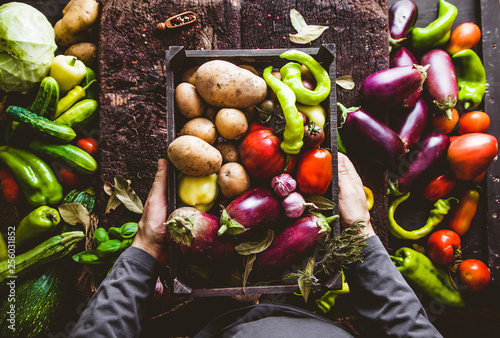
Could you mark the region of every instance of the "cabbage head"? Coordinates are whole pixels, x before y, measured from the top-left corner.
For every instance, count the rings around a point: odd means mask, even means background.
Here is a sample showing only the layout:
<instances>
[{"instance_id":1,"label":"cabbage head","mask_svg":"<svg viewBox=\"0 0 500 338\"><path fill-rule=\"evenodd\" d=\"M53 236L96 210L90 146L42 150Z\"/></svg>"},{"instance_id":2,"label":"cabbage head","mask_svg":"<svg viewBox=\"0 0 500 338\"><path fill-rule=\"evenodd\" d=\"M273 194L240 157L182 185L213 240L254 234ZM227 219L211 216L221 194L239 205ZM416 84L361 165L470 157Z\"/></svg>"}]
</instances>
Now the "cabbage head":
<instances>
[{"instance_id":1,"label":"cabbage head","mask_svg":"<svg viewBox=\"0 0 500 338\"><path fill-rule=\"evenodd\" d=\"M13 2L0 6L0 88L7 92L27 92L35 87L48 74L54 55L56 48L54 30L47 18L39 11L33 7L24 3Z\"/></svg>"}]
</instances>

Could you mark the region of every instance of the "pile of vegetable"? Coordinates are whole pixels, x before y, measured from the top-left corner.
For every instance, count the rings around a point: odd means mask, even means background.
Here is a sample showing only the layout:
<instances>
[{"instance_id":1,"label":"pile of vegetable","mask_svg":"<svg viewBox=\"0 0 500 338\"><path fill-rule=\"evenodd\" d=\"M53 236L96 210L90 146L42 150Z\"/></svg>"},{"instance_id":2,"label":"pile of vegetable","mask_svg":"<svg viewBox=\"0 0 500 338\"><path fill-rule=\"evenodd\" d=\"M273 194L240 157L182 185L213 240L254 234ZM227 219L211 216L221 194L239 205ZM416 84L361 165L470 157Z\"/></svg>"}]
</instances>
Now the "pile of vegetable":
<instances>
[{"instance_id":1,"label":"pile of vegetable","mask_svg":"<svg viewBox=\"0 0 500 338\"><path fill-rule=\"evenodd\" d=\"M488 133L489 116L479 109L485 92L486 80L484 66L474 49L480 38L480 29L473 23L464 23L451 30L458 11L454 5L443 0L439 0L439 14L437 19L426 27L414 27L418 14L418 8L412 0L398 0L389 10L391 43L390 68L370 75L362 81L360 88L361 107L346 108L339 104L343 115L343 124L340 130L343 142L349 155L368 158L389 170L391 198L388 214L388 227L397 245L403 245L393 256L395 264L408 281L419 291L450 306L465 306L463 296L470 292L485 289L490 279L489 269L482 261L474 259L460 260L460 238L468 232L483 190L481 184L488 168L498 153L498 140ZM395 215L397 207L409 198L424 199L435 203L425 223L417 229L407 230L397 223ZM389 115L389 125L384 124L384 118ZM405 247L412 244L418 251Z\"/></svg>"}]
</instances>

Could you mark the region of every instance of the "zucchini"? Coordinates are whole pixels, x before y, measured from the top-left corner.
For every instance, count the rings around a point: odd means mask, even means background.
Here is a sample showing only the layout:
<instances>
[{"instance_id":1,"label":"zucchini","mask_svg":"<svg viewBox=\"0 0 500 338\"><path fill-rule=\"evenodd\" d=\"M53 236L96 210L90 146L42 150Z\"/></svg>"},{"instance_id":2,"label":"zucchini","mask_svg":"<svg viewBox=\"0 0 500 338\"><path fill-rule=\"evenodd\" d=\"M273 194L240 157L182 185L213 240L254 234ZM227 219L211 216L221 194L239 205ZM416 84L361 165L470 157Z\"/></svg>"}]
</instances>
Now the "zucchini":
<instances>
[{"instance_id":1,"label":"zucchini","mask_svg":"<svg viewBox=\"0 0 500 338\"><path fill-rule=\"evenodd\" d=\"M18 278L24 274L57 259L65 256L70 253L85 236L82 231L72 231L56 235L48 239L29 251L15 257L15 272L11 271L11 267L9 267L9 260L0 262L0 284L9 276L14 275Z\"/></svg>"},{"instance_id":2,"label":"zucchini","mask_svg":"<svg viewBox=\"0 0 500 338\"><path fill-rule=\"evenodd\" d=\"M59 98L59 86L56 80L49 76L43 79L40 85L40 88L37 95L35 100L29 108L27 109L31 112L37 115L50 119L53 115L56 109Z\"/></svg>"},{"instance_id":3,"label":"zucchini","mask_svg":"<svg viewBox=\"0 0 500 338\"><path fill-rule=\"evenodd\" d=\"M96 199L94 189L90 187L83 191L75 189L70 191L64 198L62 202L63 204L68 203L79 203L83 205L91 214L94 208Z\"/></svg>"},{"instance_id":4,"label":"zucchini","mask_svg":"<svg viewBox=\"0 0 500 338\"><path fill-rule=\"evenodd\" d=\"M73 169L77 172L83 174L93 174L97 169L97 164L93 157L81 149L71 144L54 144L39 140L34 140L30 142L30 148L32 152L40 156L40 157L56 161L65 165Z\"/></svg>"},{"instance_id":5,"label":"zucchini","mask_svg":"<svg viewBox=\"0 0 500 338\"><path fill-rule=\"evenodd\" d=\"M14 120L22 123L35 131L39 134L57 141L68 143L76 137L75 131L70 127L66 125L58 123L37 115L24 108L16 106L9 106L6 110L7 115Z\"/></svg>"},{"instance_id":6,"label":"zucchini","mask_svg":"<svg viewBox=\"0 0 500 338\"><path fill-rule=\"evenodd\" d=\"M70 127L77 131L79 131L85 127L94 117L97 111L98 105L97 101L90 99L85 99L80 101L75 104L61 115L53 121Z\"/></svg>"},{"instance_id":7,"label":"zucchini","mask_svg":"<svg viewBox=\"0 0 500 338\"><path fill-rule=\"evenodd\" d=\"M85 77L79 85L83 88L88 85L91 81L96 80L95 72L90 68L86 66L86 73ZM85 99L92 99L96 100L97 98L97 84L92 84L85 92Z\"/></svg>"}]
</instances>

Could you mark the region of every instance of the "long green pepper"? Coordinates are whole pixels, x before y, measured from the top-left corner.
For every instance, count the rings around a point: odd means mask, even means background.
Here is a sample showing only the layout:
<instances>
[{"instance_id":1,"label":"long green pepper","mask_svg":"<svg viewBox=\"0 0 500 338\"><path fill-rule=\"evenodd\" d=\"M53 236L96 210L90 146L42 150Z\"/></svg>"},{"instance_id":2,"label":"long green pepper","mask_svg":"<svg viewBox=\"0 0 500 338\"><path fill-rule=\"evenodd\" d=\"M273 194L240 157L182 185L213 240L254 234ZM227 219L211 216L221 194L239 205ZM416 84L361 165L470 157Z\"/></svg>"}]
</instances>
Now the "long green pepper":
<instances>
[{"instance_id":1,"label":"long green pepper","mask_svg":"<svg viewBox=\"0 0 500 338\"><path fill-rule=\"evenodd\" d=\"M285 84L276 78L272 73L273 66L264 68L263 77L267 84L273 91L276 95L283 111L286 123L282 141L280 146L283 151L288 154L298 154L300 151L303 144L304 128L303 119L296 106L295 107L296 98L294 92Z\"/></svg>"},{"instance_id":2,"label":"long green pepper","mask_svg":"<svg viewBox=\"0 0 500 338\"><path fill-rule=\"evenodd\" d=\"M458 98L458 102L465 110L477 107L482 101L486 88L486 75L484 67L480 58L473 50L466 49L457 53L452 56L452 61L455 67L459 89Z\"/></svg>"}]
</instances>

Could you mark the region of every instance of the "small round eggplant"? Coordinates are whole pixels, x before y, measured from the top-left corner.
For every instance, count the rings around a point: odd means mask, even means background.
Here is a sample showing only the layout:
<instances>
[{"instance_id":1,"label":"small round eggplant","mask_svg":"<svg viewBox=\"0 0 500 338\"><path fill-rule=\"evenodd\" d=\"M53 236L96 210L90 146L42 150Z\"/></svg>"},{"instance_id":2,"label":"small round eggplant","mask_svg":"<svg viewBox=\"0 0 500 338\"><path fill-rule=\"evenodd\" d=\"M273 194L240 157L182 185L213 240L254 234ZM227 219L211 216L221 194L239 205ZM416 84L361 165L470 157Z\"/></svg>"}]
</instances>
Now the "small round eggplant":
<instances>
[{"instance_id":1,"label":"small round eggplant","mask_svg":"<svg viewBox=\"0 0 500 338\"><path fill-rule=\"evenodd\" d=\"M410 149L420 138L422 133L426 126L429 119L427 103L426 105L424 99L420 99L415 105L415 106L409 109L399 109L405 111L406 113L403 117L399 116L397 118L394 129L404 143L406 150ZM398 110L391 113L395 118L395 115L402 115Z\"/></svg>"},{"instance_id":2,"label":"small round eggplant","mask_svg":"<svg viewBox=\"0 0 500 338\"><path fill-rule=\"evenodd\" d=\"M390 68L405 66L411 66L419 63L415 57L407 48L403 47L399 47L396 51L391 52L390 61ZM413 107L417 103L421 96L423 91L423 86L421 86L408 96L403 102L402 106L405 108Z\"/></svg>"},{"instance_id":3,"label":"small round eggplant","mask_svg":"<svg viewBox=\"0 0 500 338\"><path fill-rule=\"evenodd\" d=\"M408 153L409 157L414 159L409 164L406 171L401 176L398 180L398 190L402 193L408 192L418 186L425 187L427 182L444 170L447 151L450 142L448 136L441 132L432 132L423 139L420 147L412 152Z\"/></svg>"},{"instance_id":4,"label":"small round eggplant","mask_svg":"<svg viewBox=\"0 0 500 338\"><path fill-rule=\"evenodd\" d=\"M426 78L426 68L417 65L405 66L386 69L375 72L364 79L360 86L360 95L364 103L370 107L378 108L376 109L386 108L400 104L404 104L408 97L421 87Z\"/></svg>"},{"instance_id":5,"label":"small round eggplant","mask_svg":"<svg viewBox=\"0 0 500 338\"><path fill-rule=\"evenodd\" d=\"M411 0L398 0L390 7L389 12L389 31L391 40L395 40L404 39L411 32L418 17L418 9L416 4Z\"/></svg>"},{"instance_id":6,"label":"small round eggplant","mask_svg":"<svg viewBox=\"0 0 500 338\"><path fill-rule=\"evenodd\" d=\"M458 90L458 84L454 66L450 57L446 51L439 49L434 49L425 54L421 59L421 64L430 66L427 72L427 79L424 84L424 93L429 99L438 109L447 113L451 120L451 111L455 106L457 102Z\"/></svg>"},{"instance_id":7,"label":"small round eggplant","mask_svg":"<svg viewBox=\"0 0 500 338\"><path fill-rule=\"evenodd\" d=\"M405 150L404 143L394 131L379 121L367 111L361 108L353 108L347 109L338 102L338 105L343 113L342 117L344 121L342 128L343 131L344 143L348 150L352 149L360 154L369 158L387 168L394 168L399 162L399 158L405 154Z\"/></svg>"}]
</instances>

